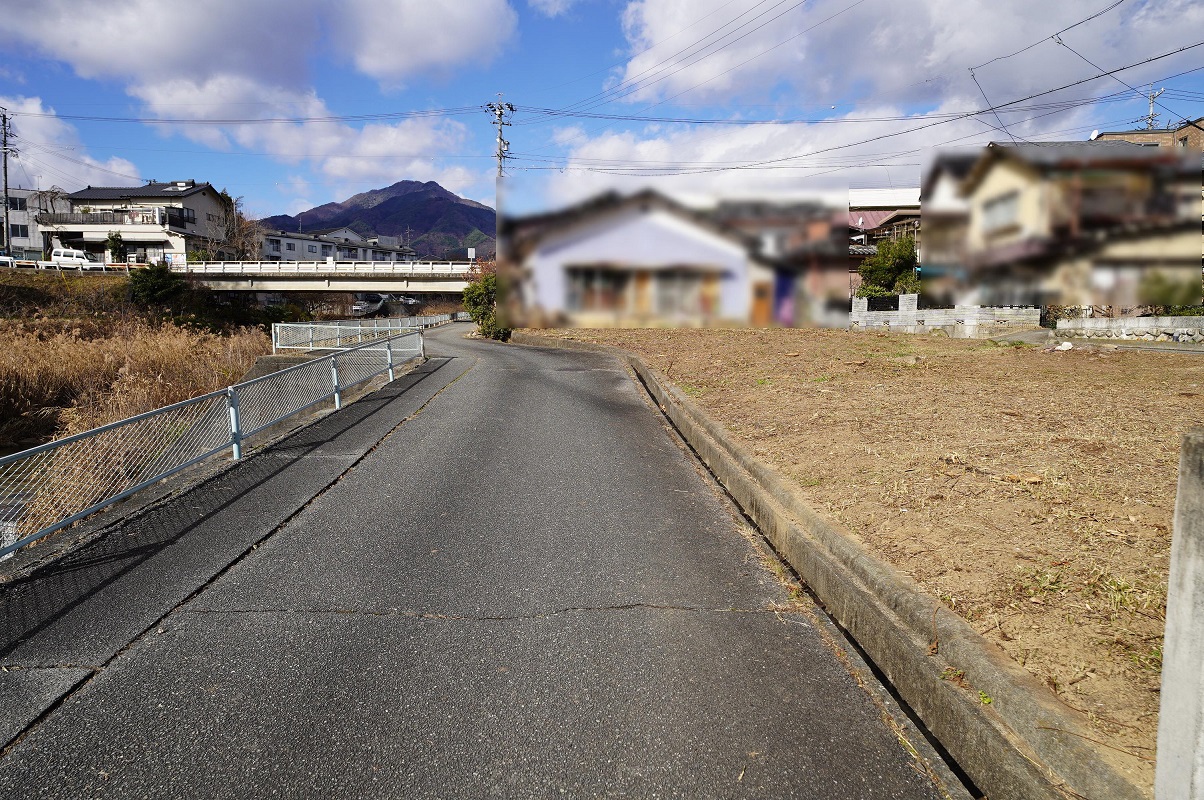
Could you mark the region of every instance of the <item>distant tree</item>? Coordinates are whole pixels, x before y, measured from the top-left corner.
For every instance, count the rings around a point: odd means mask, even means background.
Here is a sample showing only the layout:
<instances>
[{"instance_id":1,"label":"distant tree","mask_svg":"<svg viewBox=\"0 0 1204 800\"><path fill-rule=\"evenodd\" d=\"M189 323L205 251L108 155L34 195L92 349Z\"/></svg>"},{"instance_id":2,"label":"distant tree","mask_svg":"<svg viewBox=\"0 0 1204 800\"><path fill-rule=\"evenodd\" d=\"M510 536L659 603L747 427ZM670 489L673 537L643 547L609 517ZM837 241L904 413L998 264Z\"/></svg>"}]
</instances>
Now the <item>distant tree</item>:
<instances>
[{"instance_id":1,"label":"distant tree","mask_svg":"<svg viewBox=\"0 0 1204 800\"><path fill-rule=\"evenodd\" d=\"M122 234L118 231L109 231L106 241L106 247L110 256L110 260L114 263L125 263L127 255L127 249Z\"/></svg>"},{"instance_id":2,"label":"distant tree","mask_svg":"<svg viewBox=\"0 0 1204 800\"><path fill-rule=\"evenodd\" d=\"M215 236L204 246L197 249L197 260L209 260L219 257L231 260L257 260L260 253L263 230L258 221L248 219L240 209L243 197L233 198L224 188L220 193L222 211L214 227Z\"/></svg>"},{"instance_id":3,"label":"distant tree","mask_svg":"<svg viewBox=\"0 0 1204 800\"><path fill-rule=\"evenodd\" d=\"M856 293L858 297L876 297L919 292L919 281L914 275L918 263L914 238L908 236L893 240L886 240L879 243L877 253L865 259L858 270L862 280L861 286Z\"/></svg>"},{"instance_id":4,"label":"distant tree","mask_svg":"<svg viewBox=\"0 0 1204 800\"><path fill-rule=\"evenodd\" d=\"M497 299L499 284L495 263L478 259L469 276L469 281L463 293L463 306L477 325L481 335L494 339L505 341L509 339L511 331L499 317Z\"/></svg>"},{"instance_id":5,"label":"distant tree","mask_svg":"<svg viewBox=\"0 0 1204 800\"><path fill-rule=\"evenodd\" d=\"M165 263L156 263L145 268L130 272L130 288L132 296L137 302L150 306L165 305L171 303L181 296L187 288L188 284Z\"/></svg>"}]
</instances>

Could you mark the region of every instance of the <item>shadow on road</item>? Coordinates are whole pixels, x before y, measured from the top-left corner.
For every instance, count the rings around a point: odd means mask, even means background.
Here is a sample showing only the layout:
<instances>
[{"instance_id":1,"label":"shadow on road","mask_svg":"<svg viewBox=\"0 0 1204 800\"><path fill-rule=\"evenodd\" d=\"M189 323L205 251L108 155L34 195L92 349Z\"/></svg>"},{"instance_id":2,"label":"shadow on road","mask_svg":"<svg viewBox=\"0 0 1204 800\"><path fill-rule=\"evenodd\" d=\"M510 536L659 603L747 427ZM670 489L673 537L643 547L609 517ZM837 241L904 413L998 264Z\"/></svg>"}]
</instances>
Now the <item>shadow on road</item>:
<instances>
[{"instance_id":1,"label":"shadow on road","mask_svg":"<svg viewBox=\"0 0 1204 800\"><path fill-rule=\"evenodd\" d=\"M160 554L164 558L129 588L133 592L148 581L161 583L186 582L181 599L213 577L247 549L294 513L400 422L388 423L371 441L361 443L359 454L325 464L328 475L321 475L323 464L297 466L299 462L378 417L393 400L407 393L453 360L433 359L338 412L331 414L173 497L127 520L118 520L100 537L25 577L0 586L0 659L9 656L20 644L93 597L136 572L137 568ZM261 513L259 491L278 479L287 485L299 467L310 477L311 488L275 514ZM218 514L226 514L228 522L214 524Z\"/></svg>"}]
</instances>

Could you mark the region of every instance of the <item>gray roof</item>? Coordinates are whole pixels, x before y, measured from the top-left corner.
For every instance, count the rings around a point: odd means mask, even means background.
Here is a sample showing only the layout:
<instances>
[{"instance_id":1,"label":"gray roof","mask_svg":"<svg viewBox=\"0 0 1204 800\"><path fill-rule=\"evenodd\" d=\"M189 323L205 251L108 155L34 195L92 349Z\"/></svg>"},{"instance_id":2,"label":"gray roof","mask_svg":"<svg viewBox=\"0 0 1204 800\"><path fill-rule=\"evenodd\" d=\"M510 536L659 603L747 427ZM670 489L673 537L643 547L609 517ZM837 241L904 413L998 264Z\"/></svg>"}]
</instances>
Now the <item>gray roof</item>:
<instances>
[{"instance_id":1,"label":"gray roof","mask_svg":"<svg viewBox=\"0 0 1204 800\"><path fill-rule=\"evenodd\" d=\"M987 147L1000 149L1013 153L1033 165L1052 166L1069 162L1091 162L1116 159L1127 160L1135 159L1166 160L1167 155L1165 150L1140 144L1113 140L1082 141L1022 142L1015 143L991 142Z\"/></svg>"},{"instance_id":2,"label":"gray roof","mask_svg":"<svg viewBox=\"0 0 1204 800\"><path fill-rule=\"evenodd\" d=\"M151 182L139 187L89 187L65 196L71 201L96 200L141 200L152 199L159 200L190 196L212 188L208 182L198 184L192 180L187 181L159 182Z\"/></svg>"}]
</instances>

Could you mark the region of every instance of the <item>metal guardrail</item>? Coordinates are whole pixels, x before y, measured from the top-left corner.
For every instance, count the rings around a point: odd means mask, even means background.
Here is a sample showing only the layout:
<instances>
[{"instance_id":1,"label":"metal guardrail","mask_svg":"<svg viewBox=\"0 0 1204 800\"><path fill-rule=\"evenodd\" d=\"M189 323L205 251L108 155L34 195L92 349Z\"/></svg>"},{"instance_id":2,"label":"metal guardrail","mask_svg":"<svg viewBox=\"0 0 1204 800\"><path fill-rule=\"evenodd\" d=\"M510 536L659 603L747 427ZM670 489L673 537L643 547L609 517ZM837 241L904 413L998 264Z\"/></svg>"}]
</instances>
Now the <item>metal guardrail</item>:
<instances>
[{"instance_id":1,"label":"metal guardrail","mask_svg":"<svg viewBox=\"0 0 1204 800\"><path fill-rule=\"evenodd\" d=\"M475 267L475 262L395 261L281 261L197 262L172 265L171 271L190 274L247 275L369 275L373 274L396 275L466 275Z\"/></svg>"},{"instance_id":2,"label":"metal guardrail","mask_svg":"<svg viewBox=\"0 0 1204 800\"><path fill-rule=\"evenodd\" d=\"M336 410L342 407L342 392L384 373L393 381L395 365L424 353L422 332L413 329L347 347L339 352L210 393L0 458L0 558L184 469L229 448L234 459L241 458L244 439L332 397Z\"/></svg>"},{"instance_id":3,"label":"metal guardrail","mask_svg":"<svg viewBox=\"0 0 1204 800\"><path fill-rule=\"evenodd\" d=\"M392 318L340 320L305 323L274 323L272 329L273 353L283 350L315 350L338 349L406 331L431 327L449 322L471 320L470 315L464 311L451 314L427 315Z\"/></svg>"}]
</instances>

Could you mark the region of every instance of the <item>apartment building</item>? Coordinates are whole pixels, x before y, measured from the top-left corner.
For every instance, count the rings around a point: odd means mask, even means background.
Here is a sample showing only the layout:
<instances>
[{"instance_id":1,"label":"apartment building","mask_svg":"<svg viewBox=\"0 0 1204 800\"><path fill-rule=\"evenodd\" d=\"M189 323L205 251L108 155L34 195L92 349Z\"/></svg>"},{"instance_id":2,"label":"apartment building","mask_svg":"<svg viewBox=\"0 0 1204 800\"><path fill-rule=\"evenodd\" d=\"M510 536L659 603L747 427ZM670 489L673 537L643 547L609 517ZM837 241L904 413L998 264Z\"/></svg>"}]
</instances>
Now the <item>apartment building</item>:
<instances>
[{"instance_id":1,"label":"apartment building","mask_svg":"<svg viewBox=\"0 0 1204 800\"><path fill-rule=\"evenodd\" d=\"M69 204L60 198L58 192L10 187L8 191L8 215L9 225L8 238L5 242L12 256L19 260L37 260L43 258L44 251L48 249L37 220L38 212L51 210L64 211L69 210Z\"/></svg>"},{"instance_id":2,"label":"apartment building","mask_svg":"<svg viewBox=\"0 0 1204 800\"><path fill-rule=\"evenodd\" d=\"M302 261L367 261L392 262L417 260L416 251L401 242L398 237L380 236L366 237L347 227L342 227L303 232L268 231L263 234L262 260Z\"/></svg>"}]
</instances>

